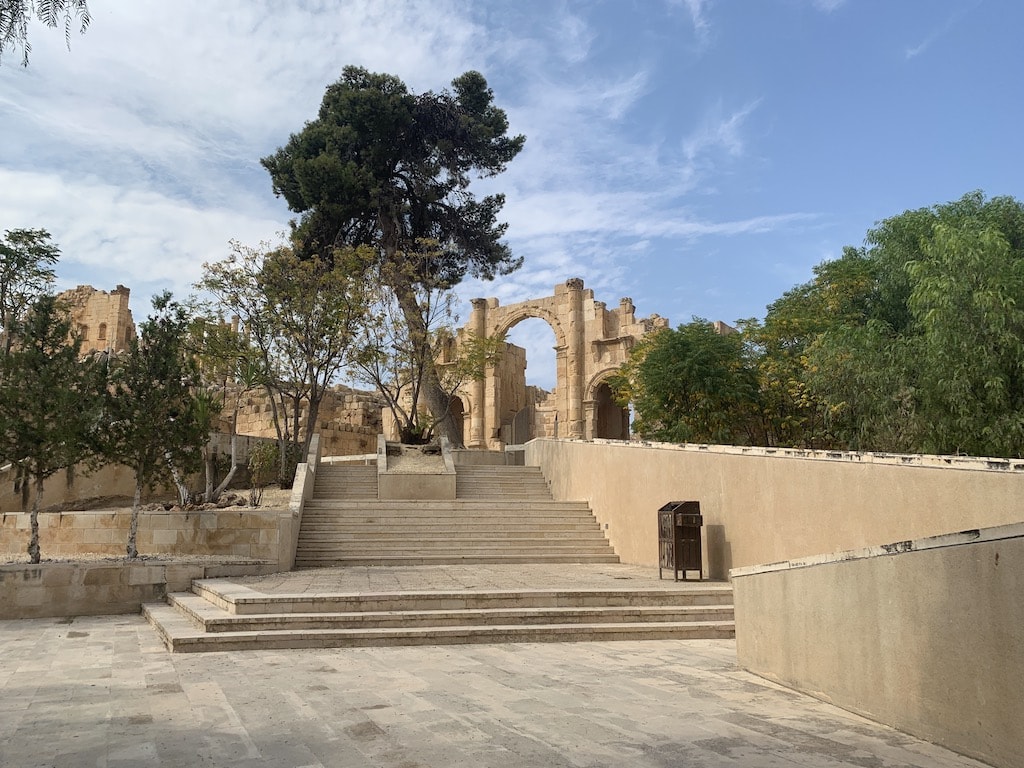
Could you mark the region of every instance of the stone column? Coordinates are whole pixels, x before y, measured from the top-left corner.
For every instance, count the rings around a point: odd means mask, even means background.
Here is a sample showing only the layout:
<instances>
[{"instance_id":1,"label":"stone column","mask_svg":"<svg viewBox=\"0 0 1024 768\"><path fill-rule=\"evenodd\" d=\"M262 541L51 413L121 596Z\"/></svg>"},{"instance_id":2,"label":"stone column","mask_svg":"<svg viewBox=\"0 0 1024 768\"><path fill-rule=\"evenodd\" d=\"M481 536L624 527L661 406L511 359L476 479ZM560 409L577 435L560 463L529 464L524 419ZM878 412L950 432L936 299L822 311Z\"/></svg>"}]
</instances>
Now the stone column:
<instances>
[{"instance_id":1,"label":"stone column","mask_svg":"<svg viewBox=\"0 0 1024 768\"><path fill-rule=\"evenodd\" d=\"M485 429L486 397L485 379L493 376L493 370L487 369L484 379L475 380L471 384L472 400L467 447L487 449L487 437ZM472 307L469 324L471 331L479 338L485 338L487 334L487 300L480 298L471 299Z\"/></svg>"},{"instance_id":2,"label":"stone column","mask_svg":"<svg viewBox=\"0 0 1024 768\"><path fill-rule=\"evenodd\" d=\"M568 423L564 435L570 438L584 438L583 419L583 383L585 363L583 303L583 280L578 277L566 281L568 306L567 350L568 354L567 367L567 389Z\"/></svg>"}]
</instances>

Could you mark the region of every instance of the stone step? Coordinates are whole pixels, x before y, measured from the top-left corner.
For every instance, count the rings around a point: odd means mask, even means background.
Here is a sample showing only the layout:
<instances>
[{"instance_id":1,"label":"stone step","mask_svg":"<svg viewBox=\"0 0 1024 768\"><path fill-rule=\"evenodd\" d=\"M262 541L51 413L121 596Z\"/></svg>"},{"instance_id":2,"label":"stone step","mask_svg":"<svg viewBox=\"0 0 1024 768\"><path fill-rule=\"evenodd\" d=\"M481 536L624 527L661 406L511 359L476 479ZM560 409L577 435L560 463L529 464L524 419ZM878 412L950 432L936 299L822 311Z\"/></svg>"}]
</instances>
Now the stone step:
<instances>
[{"instance_id":1,"label":"stone step","mask_svg":"<svg viewBox=\"0 0 1024 768\"><path fill-rule=\"evenodd\" d=\"M540 564L619 563L619 557L609 550L609 554L548 554L533 552L528 553L484 554L473 553L441 554L431 555L420 553L401 555L386 554L353 556L338 554L309 557L297 554L295 568L308 568L374 565L379 566L458 565L489 564Z\"/></svg>"},{"instance_id":2,"label":"stone step","mask_svg":"<svg viewBox=\"0 0 1024 768\"><path fill-rule=\"evenodd\" d=\"M425 545L436 543L456 541L463 542L495 541L510 542L543 542L564 541L569 533L574 541L607 544L602 532L596 529L588 531L566 530L553 530L540 532L533 529L525 529L517 531L495 531L490 529L451 531L427 531L389 530L343 531L332 529L311 528L302 532L299 540L303 542L327 544L336 543L407 543L412 539Z\"/></svg>"},{"instance_id":3,"label":"stone step","mask_svg":"<svg viewBox=\"0 0 1024 768\"><path fill-rule=\"evenodd\" d=\"M574 532L590 534L601 529L596 520L538 522L534 520L469 520L446 523L442 526L429 526L438 528L452 535L494 531L498 534L518 534L522 532L536 531L539 536L570 534ZM312 521L303 521L302 530L315 531L317 535L357 536L367 534L379 534L383 536L408 537L410 528L406 525L394 525L385 520L375 520L371 522L351 520L325 519ZM424 529L421 523L416 529Z\"/></svg>"},{"instance_id":4,"label":"stone step","mask_svg":"<svg viewBox=\"0 0 1024 768\"><path fill-rule=\"evenodd\" d=\"M428 513L420 515L355 512L341 514L318 510L303 517L303 527L329 524L348 525L372 525L402 529L420 529L427 527L445 530L461 524L485 527L506 524L517 527L565 524L569 526L599 525L592 514L577 513L563 514L546 514L539 512L520 514L501 510L489 515L480 514L466 515L436 515Z\"/></svg>"},{"instance_id":5,"label":"stone step","mask_svg":"<svg viewBox=\"0 0 1024 768\"><path fill-rule=\"evenodd\" d=\"M480 478L523 478L532 479L537 478L545 480L542 470L537 466L493 465L469 465L457 464L455 473L460 477L473 479Z\"/></svg>"},{"instance_id":6,"label":"stone step","mask_svg":"<svg viewBox=\"0 0 1024 768\"><path fill-rule=\"evenodd\" d=\"M676 622L717 622L733 620L733 607L728 605L689 606L682 605L662 605L534 607L442 609L405 608L401 610L360 610L341 612L231 614L193 593L174 593L168 596L169 604L207 632L303 629L340 629L402 627L426 627L566 624Z\"/></svg>"},{"instance_id":7,"label":"stone step","mask_svg":"<svg viewBox=\"0 0 1024 768\"><path fill-rule=\"evenodd\" d=\"M709 582L682 585L672 582L660 582L658 587L630 588L587 587L570 589L558 588L470 589L294 594L261 592L223 578L194 580L191 592L215 606L234 614L261 614L285 612L347 612L360 610L385 611L467 609L644 606L699 606L732 605L733 593L731 586L725 583Z\"/></svg>"},{"instance_id":8,"label":"stone step","mask_svg":"<svg viewBox=\"0 0 1024 768\"><path fill-rule=\"evenodd\" d=\"M363 551L379 548L383 551L417 549L429 552L459 548L479 549L484 548L517 549L527 551L533 549L548 552L555 550L576 551L582 548L608 550L608 541L598 532L587 534L576 533L568 542L566 535L545 537L532 535L509 536L484 533L473 535L423 535L408 532L405 536L369 534L358 536L322 536L311 532L299 537L304 553L330 551L344 546Z\"/></svg>"},{"instance_id":9,"label":"stone step","mask_svg":"<svg viewBox=\"0 0 1024 768\"><path fill-rule=\"evenodd\" d=\"M167 604L146 604L143 609L144 615L157 630L166 646L173 652L234 651L240 650L460 644L474 643L547 642L679 639L726 639L734 637L735 629L732 621L708 622L582 623L575 624L415 627L360 629L303 629L272 631L235 631L208 633L194 626L190 620Z\"/></svg>"},{"instance_id":10,"label":"stone step","mask_svg":"<svg viewBox=\"0 0 1024 768\"><path fill-rule=\"evenodd\" d=\"M395 515L416 517L435 516L462 517L474 514L489 515L514 513L519 514L572 514L592 516L592 512L586 502L563 502L536 500L522 501L482 501L453 500L446 503L432 502L411 503L388 501L327 500L315 498L308 500L304 508L312 514L320 512L373 514L394 516Z\"/></svg>"}]
</instances>

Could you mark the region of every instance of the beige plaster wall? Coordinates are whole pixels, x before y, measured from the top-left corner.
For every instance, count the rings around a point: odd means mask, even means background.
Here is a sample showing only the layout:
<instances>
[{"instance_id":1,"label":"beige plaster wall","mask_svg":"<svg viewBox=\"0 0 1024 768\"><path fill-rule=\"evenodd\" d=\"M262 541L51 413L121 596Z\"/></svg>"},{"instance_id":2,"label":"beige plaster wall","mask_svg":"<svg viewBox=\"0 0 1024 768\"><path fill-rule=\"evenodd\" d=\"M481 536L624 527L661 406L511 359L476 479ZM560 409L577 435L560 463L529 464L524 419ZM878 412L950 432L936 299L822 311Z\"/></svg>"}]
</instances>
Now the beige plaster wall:
<instances>
[{"instance_id":1,"label":"beige plaster wall","mask_svg":"<svg viewBox=\"0 0 1024 768\"><path fill-rule=\"evenodd\" d=\"M1024 580L1024 524L997 533L1006 537L972 543L966 535L959 544L921 551L879 555L811 566L734 576L738 661L751 671L1002 768L1020 767L1024 758Z\"/></svg>"},{"instance_id":2,"label":"beige plaster wall","mask_svg":"<svg viewBox=\"0 0 1024 768\"><path fill-rule=\"evenodd\" d=\"M765 563L976 528L1024 521L1024 463L941 457L911 457L706 446L677 446L620 442L537 439L526 445L526 464L541 466L556 499L588 500L616 552L625 563L657 565L657 509L669 500L699 500L704 518L705 572L713 578L726 579L730 568Z\"/></svg>"}]
</instances>

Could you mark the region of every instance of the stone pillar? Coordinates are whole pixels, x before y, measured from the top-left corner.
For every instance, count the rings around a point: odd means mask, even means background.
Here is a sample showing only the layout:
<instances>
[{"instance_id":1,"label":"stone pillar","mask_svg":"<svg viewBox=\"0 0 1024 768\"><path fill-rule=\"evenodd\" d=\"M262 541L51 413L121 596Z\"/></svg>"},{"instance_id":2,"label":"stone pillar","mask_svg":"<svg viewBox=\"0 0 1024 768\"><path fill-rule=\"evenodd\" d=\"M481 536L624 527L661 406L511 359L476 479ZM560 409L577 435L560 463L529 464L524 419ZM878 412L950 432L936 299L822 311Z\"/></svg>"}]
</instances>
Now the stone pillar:
<instances>
[{"instance_id":1,"label":"stone pillar","mask_svg":"<svg viewBox=\"0 0 1024 768\"><path fill-rule=\"evenodd\" d=\"M467 447L487 449L487 437L485 420L486 408L486 393L485 379L493 377L493 370L489 367L485 372L484 378L471 382L472 402L467 443ZM479 338L487 338L487 299L477 298L471 300L470 329Z\"/></svg>"},{"instance_id":2,"label":"stone pillar","mask_svg":"<svg viewBox=\"0 0 1024 768\"><path fill-rule=\"evenodd\" d=\"M583 385L585 361L584 338L583 293L584 281L578 277L566 281L568 306L567 351L567 392L568 420L564 436L571 438L584 438L583 417Z\"/></svg>"}]
</instances>

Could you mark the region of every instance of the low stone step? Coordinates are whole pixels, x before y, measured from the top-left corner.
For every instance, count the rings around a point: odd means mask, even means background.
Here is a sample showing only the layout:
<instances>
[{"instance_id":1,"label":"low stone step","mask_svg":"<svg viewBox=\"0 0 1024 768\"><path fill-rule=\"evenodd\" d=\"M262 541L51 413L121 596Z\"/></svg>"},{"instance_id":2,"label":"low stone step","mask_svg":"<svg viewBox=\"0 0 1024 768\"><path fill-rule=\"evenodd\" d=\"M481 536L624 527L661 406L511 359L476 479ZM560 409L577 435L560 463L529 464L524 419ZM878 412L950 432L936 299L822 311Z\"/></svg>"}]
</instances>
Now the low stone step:
<instances>
[{"instance_id":1,"label":"low stone step","mask_svg":"<svg viewBox=\"0 0 1024 768\"><path fill-rule=\"evenodd\" d=\"M209 632L248 631L272 631L306 629L340 629L402 627L424 627L567 624L677 622L720 622L733 620L732 605L698 606L655 606L539 607L452 609L419 609L374 611L250 614L230 614L193 593L175 593L168 596L169 604L184 614L197 626Z\"/></svg>"},{"instance_id":2,"label":"low stone step","mask_svg":"<svg viewBox=\"0 0 1024 768\"><path fill-rule=\"evenodd\" d=\"M580 623L572 624L378 628L374 629L304 629L273 631L235 631L208 633L202 631L175 609L165 603L144 605L144 615L157 630L166 646L174 652L188 652L240 650L454 644L477 643L600 641L619 640L690 639L726 639L734 636L734 625L731 621L709 622Z\"/></svg>"},{"instance_id":3,"label":"low stone step","mask_svg":"<svg viewBox=\"0 0 1024 768\"><path fill-rule=\"evenodd\" d=\"M706 583L681 585L667 580L656 587L638 588L612 588L598 587L568 589L541 588L497 590L491 589L479 590L475 589L296 594L276 593L263 593L227 579L203 579L192 582L192 593L217 607L235 614L259 614L289 612L348 612L360 610L385 611L461 609L647 606L690 606L731 605L733 592L730 585L723 583Z\"/></svg>"}]
</instances>

